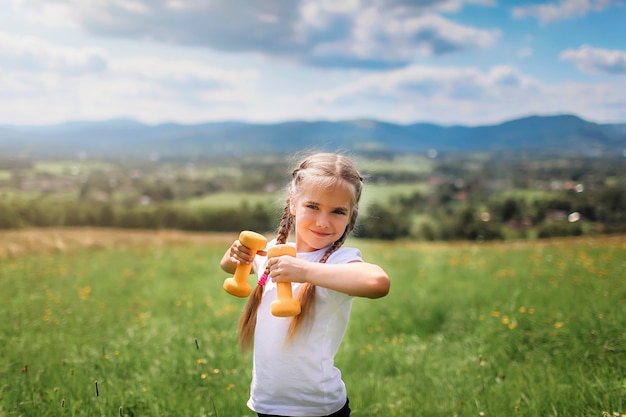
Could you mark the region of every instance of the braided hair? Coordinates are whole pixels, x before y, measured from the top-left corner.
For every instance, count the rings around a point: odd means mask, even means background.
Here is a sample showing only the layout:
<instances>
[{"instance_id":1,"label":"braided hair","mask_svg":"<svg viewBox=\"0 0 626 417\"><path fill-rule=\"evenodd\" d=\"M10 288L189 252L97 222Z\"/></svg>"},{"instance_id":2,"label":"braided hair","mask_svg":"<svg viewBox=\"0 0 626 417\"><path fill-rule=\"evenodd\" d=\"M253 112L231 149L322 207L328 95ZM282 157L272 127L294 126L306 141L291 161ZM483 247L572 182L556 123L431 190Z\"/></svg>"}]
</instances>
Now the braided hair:
<instances>
[{"instance_id":1,"label":"braided hair","mask_svg":"<svg viewBox=\"0 0 626 417\"><path fill-rule=\"evenodd\" d=\"M295 218L291 211L291 204L302 193L304 188L309 190L313 187L323 189L339 183L346 186L352 195L350 220L341 237L330 245L319 262L324 264L331 255L341 247L355 226L358 215L358 204L361 195L363 178L350 160L343 155L331 153L317 153L306 158L292 171L292 179L288 187L288 195L277 231L276 244L286 244L287 240L295 222ZM263 291L263 285L257 285L244 309L239 322L239 334L240 344L243 350L247 350L252 346L258 308L261 302ZM288 340L292 340L300 329L304 321L310 314L315 302L315 286L305 282L301 287L297 295L301 305L301 313L291 318L288 333ZM265 273L269 273L267 267Z\"/></svg>"}]
</instances>

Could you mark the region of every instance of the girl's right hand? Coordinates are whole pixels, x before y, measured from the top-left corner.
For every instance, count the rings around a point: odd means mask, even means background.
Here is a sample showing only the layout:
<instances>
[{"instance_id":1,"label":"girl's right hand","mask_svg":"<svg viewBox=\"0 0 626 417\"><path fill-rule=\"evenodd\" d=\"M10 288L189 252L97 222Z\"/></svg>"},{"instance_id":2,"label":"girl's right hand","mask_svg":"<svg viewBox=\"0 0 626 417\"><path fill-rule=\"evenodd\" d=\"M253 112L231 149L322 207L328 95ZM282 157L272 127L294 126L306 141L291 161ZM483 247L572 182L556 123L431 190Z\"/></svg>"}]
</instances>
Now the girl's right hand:
<instances>
[{"instance_id":1,"label":"girl's right hand","mask_svg":"<svg viewBox=\"0 0 626 417\"><path fill-rule=\"evenodd\" d=\"M242 244L239 240L235 240L230 248L230 261L236 265L243 264L250 264L254 257L255 253L248 248ZM263 250L256 252L256 254L263 256L267 255L266 251Z\"/></svg>"}]
</instances>

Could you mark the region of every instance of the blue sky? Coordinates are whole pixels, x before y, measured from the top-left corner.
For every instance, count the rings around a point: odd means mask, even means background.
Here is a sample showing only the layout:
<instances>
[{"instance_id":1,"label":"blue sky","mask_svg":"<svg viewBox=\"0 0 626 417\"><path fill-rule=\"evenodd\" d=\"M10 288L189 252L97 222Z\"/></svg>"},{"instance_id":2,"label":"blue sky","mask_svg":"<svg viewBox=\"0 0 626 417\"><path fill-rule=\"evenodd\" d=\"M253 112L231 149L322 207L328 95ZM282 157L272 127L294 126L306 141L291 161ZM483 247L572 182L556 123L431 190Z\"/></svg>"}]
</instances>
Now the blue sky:
<instances>
[{"instance_id":1,"label":"blue sky","mask_svg":"<svg viewBox=\"0 0 626 417\"><path fill-rule=\"evenodd\" d=\"M5 0L0 3L0 124L48 124L74 120L102 120L125 117L152 124L167 122L194 123L229 120L270 123L292 120L337 120L366 118L401 123L425 122L472 125L492 124L533 114L574 114L595 122L626 122L626 2L622 0L539 0L533 1L451 0Z\"/></svg>"}]
</instances>

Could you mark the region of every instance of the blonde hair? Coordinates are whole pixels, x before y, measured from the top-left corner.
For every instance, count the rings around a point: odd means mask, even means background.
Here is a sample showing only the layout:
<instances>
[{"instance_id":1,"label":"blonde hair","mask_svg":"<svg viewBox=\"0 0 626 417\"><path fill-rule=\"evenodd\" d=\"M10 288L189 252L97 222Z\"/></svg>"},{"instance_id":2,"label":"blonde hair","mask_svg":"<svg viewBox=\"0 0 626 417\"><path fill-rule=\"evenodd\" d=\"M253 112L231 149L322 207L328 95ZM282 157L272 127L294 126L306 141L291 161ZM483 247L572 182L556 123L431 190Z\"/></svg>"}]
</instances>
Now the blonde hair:
<instances>
[{"instance_id":1,"label":"blonde hair","mask_svg":"<svg viewBox=\"0 0 626 417\"><path fill-rule=\"evenodd\" d=\"M288 197L285 204L277 232L276 244L285 244L293 227L295 219L290 210L292 199L297 200L298 196L305 190L318 189L322 190L326 188L337 184L344 185L351 193L352 198L351 203L350 220L342 236L329 247L319 261L324 264L332 254L341 247L350 233L354 229L358 215L358 205L361 195L363 178L354 165L348 158L342 155L333 153L316 153L302 160L292 172L292 179L288 187ZM257 311L261 302L263 291L263 285L258 285L250 297L242 313L239 323L239 336L241 348L245 351L251 347L253 342L256 323ZM288 331L288 340L292 340L300 329L304 321L310 313L315 303L315 285L304 283L297 295L301 304L301 314L292 318Z\"/></svg>"}]
</instances>

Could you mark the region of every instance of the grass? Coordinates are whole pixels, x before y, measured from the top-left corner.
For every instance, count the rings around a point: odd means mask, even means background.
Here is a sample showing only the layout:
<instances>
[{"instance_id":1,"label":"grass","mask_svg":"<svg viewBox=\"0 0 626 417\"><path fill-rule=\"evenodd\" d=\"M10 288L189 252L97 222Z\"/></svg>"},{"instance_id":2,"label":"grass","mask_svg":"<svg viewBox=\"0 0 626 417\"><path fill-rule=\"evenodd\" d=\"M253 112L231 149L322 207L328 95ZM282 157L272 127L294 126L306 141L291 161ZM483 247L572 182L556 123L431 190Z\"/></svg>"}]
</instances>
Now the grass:
<instances>
[{"instance_id":1,"label":"grass","mask_svg":"<svg viewBox=\"0 0 626 417\"><path fill-rule=\"evenodd\" d=\"M390 243L352 240L347 243L361 248L367 260L383 265L392 277L392 293L380 300L355 299L350 326L337 359L347 385L354 416L601 416L626 411L626 239L619 237L478 245ZM226 275L218 269L218 261L234 235L220 235L80 229L53 229L0 233L0 282L2 307L0 325L0 416L253 416L246 407L251 357L241 354L236 343L235 325L244 301L228 295L220 287Z\"/></svg>"},{"instance_id":2,"label":"grass","mask_svg":"<svg viewBox=\"0 0 626 417\"><path fill-rule=\"evenodd\" d=\"M416 246L414 251L397 251L393 258L406 257L399 262L405 267L394 274L395 290L384 305L384 312L359 300L353 313L365 326L353 326L349 331L377 335L361 355L378 358L370 376L383 375L376 388L380 398L396 399L377 402L375 407L380 415L542 415L560 415L593 416L608 410L624 412L626 401L626 334L624 330L626 293L623 274L625 242L565 241L544 245L531 244L475 246ZM367 375L348 374L356 381L367 380ZM370 401L366 390L356 397Z\"/></svg>"},{"instance_id":3,"label":"grass","mask_svg":"<svg viewBox=\"0 0 626 417\"><path fill-rule=\"evenodd\" d=\"M360 170L364 172L376 173L387 172L398 172L423 173L429 173L433 171L433 160L427 157L413 154L406 155L400 155L393 158L393 160L371 159L365 158L356 160Z\"/></svg>"}]
</instances>

